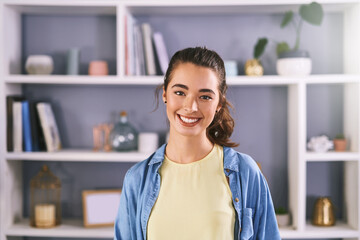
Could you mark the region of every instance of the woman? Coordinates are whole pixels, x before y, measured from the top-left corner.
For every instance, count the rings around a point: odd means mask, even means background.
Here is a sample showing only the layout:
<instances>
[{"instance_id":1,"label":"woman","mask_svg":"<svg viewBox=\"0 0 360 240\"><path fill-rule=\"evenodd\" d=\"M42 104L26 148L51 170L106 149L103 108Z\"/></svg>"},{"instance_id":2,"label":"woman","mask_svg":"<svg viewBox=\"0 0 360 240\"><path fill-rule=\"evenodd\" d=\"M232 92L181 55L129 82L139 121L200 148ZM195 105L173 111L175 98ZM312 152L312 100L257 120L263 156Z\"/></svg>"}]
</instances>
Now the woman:
<instances>
[{"instance_id":1,"label":"woman","mask_svg":"<svg viewBox=\"0 0 360 240\"><path fill-rule=\"evenodd\" d=\"M196 239L213 240L234 239L260 239L275 240L280 238L271 197L266 181L253 159L249 156L235 151L231 147L238 146L229 139L235 125L228 108L230 105L225 96L227 88L223 61L218 54L205 48L197 47L180 50L172 57L164 79L162 99L166 105L167 116L170 123L169 141L146 160L134 165L127 173L124 180L119 209L115 225L115 239L146 239L153 240Z\"/></svg>"}]
</instances>

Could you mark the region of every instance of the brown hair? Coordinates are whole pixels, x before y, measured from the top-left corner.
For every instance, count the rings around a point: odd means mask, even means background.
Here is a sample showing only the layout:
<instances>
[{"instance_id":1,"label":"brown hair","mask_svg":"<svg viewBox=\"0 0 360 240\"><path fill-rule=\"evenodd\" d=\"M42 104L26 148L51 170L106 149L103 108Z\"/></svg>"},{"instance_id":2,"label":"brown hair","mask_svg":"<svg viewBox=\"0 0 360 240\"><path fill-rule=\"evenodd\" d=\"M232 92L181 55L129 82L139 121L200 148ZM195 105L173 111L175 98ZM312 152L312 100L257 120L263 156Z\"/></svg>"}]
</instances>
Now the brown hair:
<instances>
[{"instance_id":1,"label":"brown hair","mask_svg":"<svg viewBox=\"0 0 360 240\"><path fill-rule=\"evenodd\" d=\"M163 87L166 93L173 72L180 63L191 63L203 67L209 68L217 74L219 82L218 89L220 94L219 99L220 110L216 113L212 122L207 129L206 133L208 138L211 142L222 146L233 147L238 146L238 144L233 142L229 139L232 134L235 124L228 108L233 106L230 103L226 98L227 85L226 84L226 76L224 63L220 56L216 52L203 47L197 47L193 48L187 48L179 51L174 54L171 59L164 78L164 82L162 85L158 86L155 93L157 105L158 105L159 92Z\"/></svg>"}]
</instances>

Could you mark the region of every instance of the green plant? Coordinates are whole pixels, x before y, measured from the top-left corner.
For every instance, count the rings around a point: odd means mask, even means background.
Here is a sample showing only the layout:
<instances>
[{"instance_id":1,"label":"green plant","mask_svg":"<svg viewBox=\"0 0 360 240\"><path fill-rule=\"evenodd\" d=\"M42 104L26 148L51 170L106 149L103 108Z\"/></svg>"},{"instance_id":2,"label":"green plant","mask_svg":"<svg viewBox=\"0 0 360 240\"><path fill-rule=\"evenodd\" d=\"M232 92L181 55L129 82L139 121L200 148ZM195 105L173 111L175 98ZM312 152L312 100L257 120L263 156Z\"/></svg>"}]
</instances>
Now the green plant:
<instances>
[{"instance_id":1,"label":"green plant","mask_svg":"<svg viewBox=\"0 0 360 240\"><path fill-rule=\"evenodd\" d=\"M263 53L268 42L267 38L259 38L254 48L254 52L253 57L258 60L261 56Z\"/></svg>"},{"instance_id":2,"label":"green plant","mask_svg":"<svg viewBox=\"0 0 360 240\"><path fill-rule=\"evenodd\" d=\"M277 207L279 208L275 208L275 213L278 214L287 214L288 213L286 209L283 207Z\"/></svg>"},{"instance_id":3,"label":"green plant","mask_svg":"<svg viewBox=\"0 0 360 240\"><path fill-rule=\"evenodd\" d=\"M288 26L291 22L296 32L295 46L291 49L286 42L281 42L277 44L277 53L278 55L283 52L293 50L298 50L300 43L300 37L302 25L304 21L317 26L321 25L323 18L323 10L320 4L316 2L313 2L309 4L301 4L298 15L295 15L293 11L287 11L284 16L281 24L281 28Z\"/></svg>"},{"instance_id":4,"label":"green plant","mask_svg":"<svg viewBox=\"0 0 360 240\"><path fill-rule=\"evenodd\" d=\"M345 139L344 134L340 133L342 134L337 134L335 137L335 139Z\"/></svg>"}]
</instances>

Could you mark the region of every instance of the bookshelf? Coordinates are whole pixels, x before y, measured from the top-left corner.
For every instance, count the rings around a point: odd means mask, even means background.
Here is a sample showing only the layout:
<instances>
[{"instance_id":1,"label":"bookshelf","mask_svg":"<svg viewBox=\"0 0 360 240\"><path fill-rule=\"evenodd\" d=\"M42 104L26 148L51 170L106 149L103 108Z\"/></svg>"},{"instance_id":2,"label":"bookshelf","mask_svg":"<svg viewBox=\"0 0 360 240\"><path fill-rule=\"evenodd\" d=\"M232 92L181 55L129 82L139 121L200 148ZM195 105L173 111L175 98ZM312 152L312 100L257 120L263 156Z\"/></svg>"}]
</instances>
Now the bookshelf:
<instances>
[{"instance_id":1,"label":"bookshelf","mask_svg":"<svg viewBox=\"0 0 360 240\"><path fill-rule=\"evenodd\" d=\"M92 152L86 140L71 141L70 136L65 149L54 153L14 153L6 151L6 96L16 94L38 93L42 89L54 91L83 93L87 101L86 93L94 94L97 87L103 93L99 96L116 95L111 89L119 89L121 97L102 100L101 105L108 100L108 105L117 104L119 99L126 103L144 93L152 96L154 87L163 82L163 76L126 76L125 71L125 31L124 16L129 13L141 22L150 20L154 22L166 19L176 22L173 18L186 16L199 22L199 26L206 25L206 21L215 19L223 23L237 17L255 19L279 14L289 9L296 10L299 4L309 2L304 0L286 0L266 1L262 0L190 1L165 1L159 0L139 1L55 0L5 0L0 3L0 117L0 213L0 240L22 239L26 237L65 238L102 238L111 239L113 235L113 228L87 229L82 226L82 219L65 219L62 225L54 229L42 230L29 227L26 211L26 194L24 190L25 169L24 165L48 161L68 163L93 164L113 163L117 164L134 163L147 158L149 154L135 152L123 153ZM343 35L341 42L341 56L336 60L341 66L339 71L332 72L331 65L323 67L321 71L307 77L283 77L273 74L260 77L232 76L227 79L228 84L233 92L232 97L236 99L236 90L247 88L282 88L286 93L286 121L287 165L288 199L288 205L292 215L292 226L280 229L282 239L317 239L336 238L352 240L360 240L360 164L360 48L358 44L360 40L360 0L320 0L327 15L337 14L341 16L341 28ZM77 17L82 21L92 24L93 19L99 16L112 31L104 39L109 42L109 46L94 43L95 49L100 48L98 52L94 50L94 56L98 57L105 52L112 63L112 74L104 77L94 77L85 75L68 76L57 73L49 76L34 76L23 74L24 52L28 51L24 36L24 28L22 19L23 15L53 18L70 18ZM317 116L309 116L308 104L316 100L309 98L309 91L315 86L332 86L341 85L342 93L342 130L351 140L349 151L342 153L331 152L318 154L306 151L306 142L311 134L307 131ZM341 162L343 169L343 191L344 212L343 217L334 227L322 228L312 226L306 217L307 201L307 191L306 182L308 178L307 165L315 163L326 163ZM75 116L80 120L86 121L92 109L77 107L81 114ZM142 120L141 110L137 110L138 104L129 105L133 114ZM163 122L150 118L149 123L156 125L156 129L165 129ZM59 93L51 97L61 104L66 96ZM63 125L72 124L70 129L74 129L79 125L65 118ZM74 115L74 109L64 109L65 114ZM180 38L171 48L177 43L179 48L183 46ZM329 55L323 54L324 62ZM138 123L145 129L147 124ZM247 27L250 35L252 27ZM171 32L171 27L163 31ZM86 37L91 39L96 35L91 35ZM211 30L210 26L204 33Z\"/></svg>"}]
</instances>

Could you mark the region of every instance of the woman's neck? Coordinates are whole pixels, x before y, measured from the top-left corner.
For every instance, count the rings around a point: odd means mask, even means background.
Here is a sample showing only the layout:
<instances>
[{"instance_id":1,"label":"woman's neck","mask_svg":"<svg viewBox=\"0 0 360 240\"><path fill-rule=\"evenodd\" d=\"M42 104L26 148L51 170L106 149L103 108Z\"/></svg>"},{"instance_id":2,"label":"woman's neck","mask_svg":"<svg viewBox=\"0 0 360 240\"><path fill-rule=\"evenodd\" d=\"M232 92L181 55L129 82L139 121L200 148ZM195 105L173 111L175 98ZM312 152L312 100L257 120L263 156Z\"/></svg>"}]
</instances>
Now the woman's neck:
<instances>
[{"instance_id":1,"label":"woman's neck","mask_svg":"<svg viewBox=\"0 0 360 240\"><path fill-rule=\"evenodd\" d=\"M206 136L206 132L202 137L202 135L198 136L184 136L176 134L173 134L170 132L169 140L167 145L165 154L166 154L168 158L175 162L183 164L194 162L200 160L206 156L212 149L214 144L210 142Z\"/></svg>"}]
</instances>

